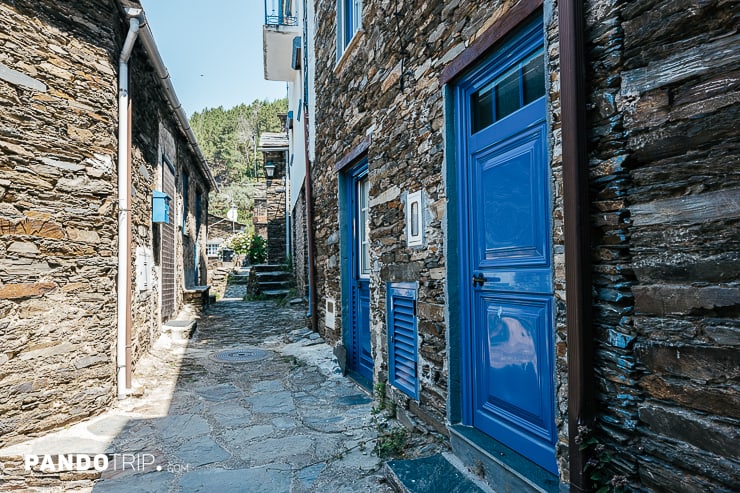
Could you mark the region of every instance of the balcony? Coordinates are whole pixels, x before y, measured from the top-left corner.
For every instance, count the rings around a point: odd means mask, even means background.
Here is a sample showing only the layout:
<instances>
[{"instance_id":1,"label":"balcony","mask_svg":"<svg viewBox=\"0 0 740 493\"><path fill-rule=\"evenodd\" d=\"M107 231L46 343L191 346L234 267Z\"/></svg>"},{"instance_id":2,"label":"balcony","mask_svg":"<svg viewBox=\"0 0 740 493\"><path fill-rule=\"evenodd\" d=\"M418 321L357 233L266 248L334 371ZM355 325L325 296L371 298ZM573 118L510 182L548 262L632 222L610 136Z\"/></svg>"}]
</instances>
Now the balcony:
<instances>
[{"instance_id":1,"label":"balcony","mask_svg":"<svg viewBox=\"0 0 740 493\"><path fill-rule=\"evenodd\" d=\"M264 76L265 80L283 81L293 81L296 75L296 65L295 61L296 53L295 47L296 43L295 39L301 35L301 29L298 23L297 13L294 9L293 0L265 0L265 22L263 28Z\"/></svg>"}]
</instances>

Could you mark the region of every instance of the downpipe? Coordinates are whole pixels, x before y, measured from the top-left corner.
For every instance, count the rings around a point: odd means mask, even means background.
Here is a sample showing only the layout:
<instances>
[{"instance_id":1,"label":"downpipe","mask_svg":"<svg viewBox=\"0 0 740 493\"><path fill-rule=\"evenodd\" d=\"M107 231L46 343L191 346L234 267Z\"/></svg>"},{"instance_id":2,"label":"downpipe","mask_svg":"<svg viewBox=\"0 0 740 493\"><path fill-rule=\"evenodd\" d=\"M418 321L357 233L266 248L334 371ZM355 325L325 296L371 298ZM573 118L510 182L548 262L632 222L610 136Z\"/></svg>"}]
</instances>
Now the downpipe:
<instances>
[{"instance_id":1,"label":"downpipe","mask_svg":"<svg viewBox=\"0 0 740 493\"><path fill-rule=\"evenodd\" d=\"M130 185L131 177L130 149L129 108L129 60L139 33L140 21L136 16L129 18L129 29L119 58L118 103L118 254L117 311L117 345L116 354L117 368L116 377L118 399L125 399L130 385L127 377L130 364L127 351L128 341L131 337L128 314L130 307L127 301L130 295L131 277L130 213L131 191ZM130 13L138 15L139 11Z\"/></svg>"}]
</instances>

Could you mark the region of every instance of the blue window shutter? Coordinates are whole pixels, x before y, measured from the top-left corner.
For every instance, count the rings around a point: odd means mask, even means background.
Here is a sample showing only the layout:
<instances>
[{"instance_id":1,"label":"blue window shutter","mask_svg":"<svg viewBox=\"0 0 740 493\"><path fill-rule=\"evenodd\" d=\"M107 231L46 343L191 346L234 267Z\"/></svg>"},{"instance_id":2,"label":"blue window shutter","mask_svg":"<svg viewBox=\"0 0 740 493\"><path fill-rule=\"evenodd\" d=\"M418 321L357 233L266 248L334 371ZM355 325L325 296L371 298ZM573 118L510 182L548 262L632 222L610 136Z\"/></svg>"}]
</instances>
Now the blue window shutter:
<instances>
[{"instance_id":1,"label":"blue window shutter","mask_svg":"<svg viewBox=\"0 0 740 493\"><path fill-rule=\"evenodd\" d=\"M414 399L418 399L418 376L417 369L418 355L417 332L416 305L417 289L415 283L393 283L389 285L388 294L389 317L388 318L390 384Z\"/></svg>"}]
</instances>

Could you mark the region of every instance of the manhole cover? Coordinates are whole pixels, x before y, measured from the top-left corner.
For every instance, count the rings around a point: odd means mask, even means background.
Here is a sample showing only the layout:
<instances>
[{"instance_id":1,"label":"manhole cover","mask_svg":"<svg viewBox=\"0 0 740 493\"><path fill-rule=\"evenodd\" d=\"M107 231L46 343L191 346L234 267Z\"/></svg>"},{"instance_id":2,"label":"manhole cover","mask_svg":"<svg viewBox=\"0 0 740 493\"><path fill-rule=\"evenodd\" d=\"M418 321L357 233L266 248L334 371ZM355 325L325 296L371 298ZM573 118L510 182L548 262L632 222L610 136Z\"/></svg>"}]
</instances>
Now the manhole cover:
<instances>
[{"instance_id":1,"label":"manhole cover","mask_svg":"<svg viewBox=\"0 0 740 493\"><path fill-rule=\"evenodd\" d=\"M243 363L259 361L267 358L269 354L267 351L255 348L240 348L242 349L227 350L211 355L210 358L215 361L229 363Z\"/></svg>"}]
</instances>

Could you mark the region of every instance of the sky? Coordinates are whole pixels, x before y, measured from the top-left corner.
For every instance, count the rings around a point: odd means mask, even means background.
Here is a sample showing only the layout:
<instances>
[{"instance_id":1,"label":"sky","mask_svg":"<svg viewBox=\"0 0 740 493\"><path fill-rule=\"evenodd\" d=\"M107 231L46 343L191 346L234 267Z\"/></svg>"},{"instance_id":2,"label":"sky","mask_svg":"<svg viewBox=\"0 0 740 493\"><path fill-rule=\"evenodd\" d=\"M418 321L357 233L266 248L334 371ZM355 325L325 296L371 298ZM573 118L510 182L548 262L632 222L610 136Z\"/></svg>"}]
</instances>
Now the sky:
<instances>
[{"instance_id":1,"label":"sky","mask_svg":"<svg viewBox=\"0 0 740 493\"><path fill-rule=\"evenodd\" d=\"M286 83L276 81L264 81L263 75L262 26L264 19L264 4L262 0L211 0L207 2L192 0L141 0L159 51L170 74L177 95L189 118L195 111L222 106L227 109L242 103L250 103L256 99L278 99L286 96Z\"/></svg>"}]
</instances>

